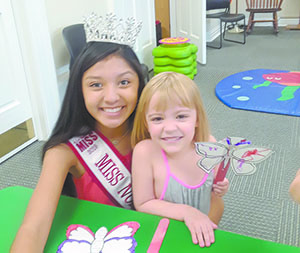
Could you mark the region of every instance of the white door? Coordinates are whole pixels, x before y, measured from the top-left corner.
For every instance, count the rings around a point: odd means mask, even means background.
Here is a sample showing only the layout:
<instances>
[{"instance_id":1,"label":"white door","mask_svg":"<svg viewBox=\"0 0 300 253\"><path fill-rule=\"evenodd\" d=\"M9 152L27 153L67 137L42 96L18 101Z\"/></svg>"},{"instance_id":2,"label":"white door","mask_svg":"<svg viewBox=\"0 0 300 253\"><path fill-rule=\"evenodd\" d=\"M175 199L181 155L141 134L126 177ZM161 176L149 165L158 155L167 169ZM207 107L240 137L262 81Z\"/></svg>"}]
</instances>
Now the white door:
<instances>
[{"instance_id":1,"label":"white door","mask_svg":"<svg viewBox=\"0 0 300 253\"><path fill-rule=\"evenodd\" d=\"M202 64L206 64L206 1L198 0L170 0L171 34L172 37L185 37L190 39L190 43L195 44L198 48L197 57L197 61Z\"/></svg>"},{"instance_id":2,"label":"white door","mask_svg":"<svg viewBox=\"0 0 300 253\"><path fill-rule=\"evenodd\" d=\"M0 134L1 134L27 120L32 117L31 106L30 107L29 94L27 88L26 78L23 65L14 18L10 2L10 0L0 0L0 74Z\"/></svg>"},{"instance_id":3,"label":"white door","mask_svg":"<svg viewBox=\"0 0 300 253\"><path fill-rule=\"evenodd\" d=\"M156 46L155 16L155 5L154 0L129 0L131 1L125 0L114 0L114 6L111 6L110 11L114 12L117 15L124 18L130 17L134 17L137 21L142 21L142 29L138 36L134 49L140 61L148 66L149 70L153 69L153 62L152 51Z\"/></svg>"}]
</instances>

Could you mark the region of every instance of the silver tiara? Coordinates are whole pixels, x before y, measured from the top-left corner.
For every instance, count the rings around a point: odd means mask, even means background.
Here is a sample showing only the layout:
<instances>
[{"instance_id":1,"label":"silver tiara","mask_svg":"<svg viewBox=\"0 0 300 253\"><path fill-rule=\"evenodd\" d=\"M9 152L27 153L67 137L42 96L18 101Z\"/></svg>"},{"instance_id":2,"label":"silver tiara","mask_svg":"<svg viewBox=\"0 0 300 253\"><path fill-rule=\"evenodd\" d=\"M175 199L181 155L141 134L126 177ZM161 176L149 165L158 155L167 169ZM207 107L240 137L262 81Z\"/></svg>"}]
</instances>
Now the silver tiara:
<instances>
[{"instance_id":1,"label":"silver tiara","mask_svg":"<svg viewBox=\"0 0 300 253\"><path fill-rule=\"evenodd\" d=\"M86 37L87 42L91 41L110 42L129 45L130 47L134 46L136 39L142 27L142 22L138 22L133 18L127 18L124 22L123 19L119 19L112 13L108 14L104 17L98 15L92 12L90 15L84 18L84 26Z\"/></svg>"}]
</instances>

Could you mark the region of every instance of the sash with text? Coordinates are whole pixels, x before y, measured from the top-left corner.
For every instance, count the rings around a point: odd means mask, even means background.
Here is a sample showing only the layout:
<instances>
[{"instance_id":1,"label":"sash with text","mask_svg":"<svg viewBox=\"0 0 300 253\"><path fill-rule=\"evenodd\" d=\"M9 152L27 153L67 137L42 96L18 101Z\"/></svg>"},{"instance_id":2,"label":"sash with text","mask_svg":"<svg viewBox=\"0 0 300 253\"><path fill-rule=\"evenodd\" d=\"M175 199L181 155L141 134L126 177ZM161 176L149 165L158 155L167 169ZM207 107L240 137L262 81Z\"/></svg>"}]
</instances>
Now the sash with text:
<instances>
[{"instance_id":1,"label":"sash with text","mask_svg":"<svg viewBox=\"0 0 300 253\"><path fill-rule=\"evenodd\" d=\"M85 136L75 137L71 138L67 144L69 145L85 168L88 172L92 172L92 176L101 189L105 189L108 193L113 201L124 208L131 209L132 205L131 175L128 168L124 165L118 156L100 136L99 134L94 131Z\"/></svg>"}]
</instances>

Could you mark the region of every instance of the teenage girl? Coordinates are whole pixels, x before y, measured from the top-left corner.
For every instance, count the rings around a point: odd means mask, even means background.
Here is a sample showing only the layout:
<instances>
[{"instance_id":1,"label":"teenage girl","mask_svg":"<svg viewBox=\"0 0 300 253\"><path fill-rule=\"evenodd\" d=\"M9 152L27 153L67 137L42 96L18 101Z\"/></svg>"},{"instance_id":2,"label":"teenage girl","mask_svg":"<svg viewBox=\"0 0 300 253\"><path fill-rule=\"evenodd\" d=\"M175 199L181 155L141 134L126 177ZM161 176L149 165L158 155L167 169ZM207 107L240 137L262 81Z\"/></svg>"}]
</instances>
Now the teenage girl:
<instances>
[{"instance_id":1,"label":"teenage girl","mask_svg":"<svg viewBox=\"0 0 300 253\"><path fill-rule=\"evenodd\" d=\"M139 61L130 46L107 42L89 42L85 48L77 58L71 70L69 81L59 117L50 139L46 142L43 152L43 163L41 175L28 206L24 219L11 248L11 252L43 252L55 213L61 192L83 199L106 204L130 208L132 203L131 188L131 174L130 170L132 149L130 142L130 137L135 110L138 99L144 86L144 79ZM122 191L122 196L117 192Z\"/></svg>"}]
</instances>

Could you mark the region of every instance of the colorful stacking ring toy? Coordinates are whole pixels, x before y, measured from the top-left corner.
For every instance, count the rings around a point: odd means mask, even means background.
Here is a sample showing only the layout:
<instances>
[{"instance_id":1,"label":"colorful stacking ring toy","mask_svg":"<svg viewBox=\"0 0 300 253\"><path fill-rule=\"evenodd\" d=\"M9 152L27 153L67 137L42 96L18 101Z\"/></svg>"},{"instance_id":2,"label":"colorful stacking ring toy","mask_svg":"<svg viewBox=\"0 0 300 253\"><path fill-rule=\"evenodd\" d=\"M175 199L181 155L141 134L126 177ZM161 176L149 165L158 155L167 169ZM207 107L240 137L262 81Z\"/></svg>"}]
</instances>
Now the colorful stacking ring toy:
<instances>
[{"instance_id":1,"label":"colorful stacking ring toy","mask_svg":"<svg viewBox=\"0 0 300 253\"><path fill-rule=\"evenodd\" d=\"M197 64L196 60L197 58L196 54L198 50L197 46L187 42L191 41L187 38L179 37L172 38L164 38L159 41L161 44L157 47L153 49L152 54L154 57L154 75L159 73L168 71L172 71L184 74L189 76L192 80L197 73Z\"/></svg>"}]
</instances>

